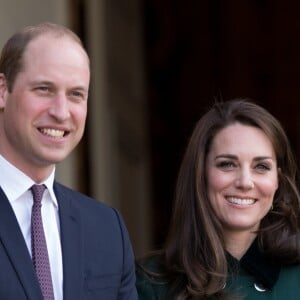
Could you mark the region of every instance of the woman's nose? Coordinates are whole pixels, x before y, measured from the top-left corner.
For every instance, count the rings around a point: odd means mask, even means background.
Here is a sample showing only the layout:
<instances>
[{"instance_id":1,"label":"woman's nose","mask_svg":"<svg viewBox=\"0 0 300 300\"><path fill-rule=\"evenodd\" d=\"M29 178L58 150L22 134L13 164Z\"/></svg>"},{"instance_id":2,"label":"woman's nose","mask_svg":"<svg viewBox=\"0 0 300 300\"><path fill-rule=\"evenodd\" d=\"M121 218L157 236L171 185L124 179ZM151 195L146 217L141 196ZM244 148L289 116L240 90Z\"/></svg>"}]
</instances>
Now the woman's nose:
<instances>
[{"instance_id":1,"label":"woman's nose","mask_svg":"<svg viewBox=\"0 0 300 300\"><path fill-rule=\"evenodd\" d=\"M254 182L250 171L248 170L239 170L241 171L237 174L236 183L236 187L242 189L250 189L254 188Z\"/></svg>"}]
</instances>

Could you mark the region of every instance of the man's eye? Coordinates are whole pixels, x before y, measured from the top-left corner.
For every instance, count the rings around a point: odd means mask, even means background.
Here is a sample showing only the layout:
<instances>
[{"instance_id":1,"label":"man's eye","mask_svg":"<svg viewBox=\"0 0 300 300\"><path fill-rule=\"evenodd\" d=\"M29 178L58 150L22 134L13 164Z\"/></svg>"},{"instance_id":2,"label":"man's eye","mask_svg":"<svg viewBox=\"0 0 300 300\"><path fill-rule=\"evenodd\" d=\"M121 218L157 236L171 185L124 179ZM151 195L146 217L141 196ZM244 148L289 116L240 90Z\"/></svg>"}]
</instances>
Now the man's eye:
<instances>
[{"instance_id":1,"label":"man's eye","mask_svg":"<svg viewBox=\"0 0 300 300\"><path fill-rule=\"evenodd\" d=\"M72 96L77 97L79 97L83 98L84 97L82 93L75 91L73 93L72 91Z\"/></svg>"},{"instance_id":2,"label":"man's eye","mask_svg":"<svg viewBox=\"0 0 300 300\"><path fill-rule=\"evenodd\" d=\"M85 93L81 91L73 90L75 91L70 91L69 96L70 94L70 97L77 101L81 101L86 99Z\"/></svg>"},{"instance_id":3,"label":"man's eye","mask_svg":"<svg viewBox=\"0 0 300 300\"><path fill-rule=\"evenodd\" d=\"M49 91L49 87L44 86L40 86L36 88L38 89L37 90L41 91L42 92L48 92Z\"/></svg>"}]
</instances>

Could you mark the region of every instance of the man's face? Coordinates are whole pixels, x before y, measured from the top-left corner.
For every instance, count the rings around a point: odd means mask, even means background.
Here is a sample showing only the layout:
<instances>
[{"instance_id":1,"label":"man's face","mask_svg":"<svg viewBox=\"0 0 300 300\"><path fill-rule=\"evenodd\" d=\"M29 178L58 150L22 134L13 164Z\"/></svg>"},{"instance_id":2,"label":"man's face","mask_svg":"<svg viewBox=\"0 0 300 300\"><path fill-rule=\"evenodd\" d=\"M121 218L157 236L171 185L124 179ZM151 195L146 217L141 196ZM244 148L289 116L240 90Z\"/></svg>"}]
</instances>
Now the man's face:
<instances>
[{"instance_id":1,"label":"man's face","mask_svg":"<svg viewBox=\"0 0 300 300\"><path fill-rule=\"evenodd\" d=\"M86 54L79 44L67 37L55 37L49 33L35 39L29 43L23 57L23 68L17 76L11 93L8 92L5 77L0 73L0 153L9 161L29 176L34 177L37 172L46 177L52 170L55 163L60 162L71 152L81 139L84 129L87 111L87 102L90 74L88 58Z\"/></svg>"}]
</instances>

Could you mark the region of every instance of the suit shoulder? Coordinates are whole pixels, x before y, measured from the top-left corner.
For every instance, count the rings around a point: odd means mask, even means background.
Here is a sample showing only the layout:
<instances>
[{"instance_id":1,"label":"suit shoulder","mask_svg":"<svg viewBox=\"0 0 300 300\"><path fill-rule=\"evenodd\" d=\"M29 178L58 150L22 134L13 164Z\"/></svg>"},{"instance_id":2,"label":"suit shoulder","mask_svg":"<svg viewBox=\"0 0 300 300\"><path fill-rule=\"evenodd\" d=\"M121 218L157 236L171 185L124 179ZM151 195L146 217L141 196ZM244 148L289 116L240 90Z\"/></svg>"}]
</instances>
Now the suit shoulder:
<instances>
[{"instance_id":1,"label":"suit shoulder","mask_svg":"<svg viewBox=\"0 0 300 300\"><path fill-rule=\"evenodd\" d=\"M68 187L57 182L55 182L54 186L54 190L56 195L58 199L58 201L62 201L65 199L69 199L72 203L72 205L76 206L81 209L95 210L97 211L101 210L108 213L115 214L119 215L119 214L116 209L101 201L95 199L91 197L80 192L74 190Z\"/></svg>"}]
</instances>

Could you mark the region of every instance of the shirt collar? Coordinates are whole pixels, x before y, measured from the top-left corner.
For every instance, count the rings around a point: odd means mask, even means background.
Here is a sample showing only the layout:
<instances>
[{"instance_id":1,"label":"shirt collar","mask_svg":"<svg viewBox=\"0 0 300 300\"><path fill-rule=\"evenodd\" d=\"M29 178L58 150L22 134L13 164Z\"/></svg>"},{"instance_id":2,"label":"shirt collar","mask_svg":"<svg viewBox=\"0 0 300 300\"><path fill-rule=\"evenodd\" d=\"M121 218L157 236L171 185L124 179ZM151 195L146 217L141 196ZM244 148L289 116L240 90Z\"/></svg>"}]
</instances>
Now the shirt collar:
<instances>
[{"instance_id":1,"label":"shirt collar","mask_svg":"<svg viewBox=\"0 0 300 300\"><path fill-rule=\"evenodd\" d=\"M9 162L2 156L0 154L0 170L1 168L0 177L0 185L6 195L10 201L14 201L26 192L35 182L29 177ZM47 188L49 192L51 199L57 207L57 201L54 192L53 187L55 172L55 167L48 178L42 182Z\"/></svg>"}]
</instances>

